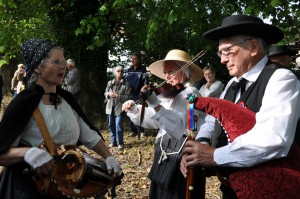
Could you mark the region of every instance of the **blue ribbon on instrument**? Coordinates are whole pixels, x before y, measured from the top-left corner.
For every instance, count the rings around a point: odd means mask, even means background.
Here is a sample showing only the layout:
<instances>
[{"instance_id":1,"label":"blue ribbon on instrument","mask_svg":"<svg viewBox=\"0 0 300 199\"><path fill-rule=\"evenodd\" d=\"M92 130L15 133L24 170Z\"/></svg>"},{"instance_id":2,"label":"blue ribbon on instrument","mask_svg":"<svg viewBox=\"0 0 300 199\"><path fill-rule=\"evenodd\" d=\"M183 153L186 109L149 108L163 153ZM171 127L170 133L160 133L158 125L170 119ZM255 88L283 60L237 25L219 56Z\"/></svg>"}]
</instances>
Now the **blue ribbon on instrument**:
<instances>
[{"instance_id":1,"label":"blue ribbon on instrument","mask_svg":"<svg viewBox=\"0 0 300 199\"><path fill-rule=\"evenodd\" d=\"M189 103L189 130L193 131L194 129L195 131L195 127L194 114L194 103Z\"/></svg>"}]
</instances>

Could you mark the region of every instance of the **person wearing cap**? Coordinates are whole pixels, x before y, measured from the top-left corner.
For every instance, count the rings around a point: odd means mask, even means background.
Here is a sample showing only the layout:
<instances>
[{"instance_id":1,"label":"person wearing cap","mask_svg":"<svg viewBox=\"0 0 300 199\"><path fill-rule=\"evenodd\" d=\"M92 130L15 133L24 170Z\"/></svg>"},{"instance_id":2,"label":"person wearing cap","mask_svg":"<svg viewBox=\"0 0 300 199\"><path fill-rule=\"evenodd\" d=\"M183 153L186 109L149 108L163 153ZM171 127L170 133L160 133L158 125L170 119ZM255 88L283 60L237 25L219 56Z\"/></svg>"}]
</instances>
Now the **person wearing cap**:
<instances>
[{"instance_id":1,"label":"person wearing cap","mask_svg":"<svg viewBox=\"0 0 300 199\"><path fill-rule=\"evenodd\" d=\"M279 158L289 161L289 151L297 151L299 146L293 143L297 121L300 110L300 84L293 72L269 60L267 56L267 47L282 40L284 35L279 28L265 23L257 17L242 15L233 15L223 19L221 26L204 33L202 38L218 43L218 54L222 63L227 67L229 74L234 77L229 81L220 97L243 105L255 113L256 123L252 129L230 143L223 129L211 116L206 116L206 122L201 127L198 133L200 142L187 141L184 149L185 153L181 162L181 171L186 177L188 166L198 165L208 167L214 167L221 182L221 190L224 198L299 198L300 168L292 168L288 170L281 168L289 177L273 172L272 167L266 167L265 172L270 172L270 178L266 179L268 186L261 187L261 183L253 176L239 180L235 185L235 189L232 188L231 174L237 171L246 171L250 172L261 165L268 164L270 165ZM297 154L296 160L300 158Z\"/></svg>"},{"instance_id":2,"label":"person wearing cap","mask_svg":"<svg viewBox=\"0 0 300 199\"><path fill-rule=\"evenodd\" d=\"M75 145L79 142L88 148L93 150L105 159L106 164L108 171L114 173L114 177L121 174L121 169L119 164L107 147L99 131L90 123L72 94L64 90L60 87L63 82L66 66L63 50L62 48L48 40L33 38L24 42L21 49L26 66L26 72L28 80L28 86L12 100L6 109L0 124L0 165L4 167L0 183L0 199L30 198L34 199L39 198L45 198L45 195L39 195L37 188L30 171L33 171L34 176L45 177L50 175L55 167L55 162L52 156L49 152L39 147L44 141L40 127L35 118L43 118L51 140L58 146L65 145ZM35 110L40 110L42 116L36 117L32 116Z\"/></svg>"},{"instance_id":3,"label":"person wearing cap","mask_svg":"<svg viewBox=\"0 0 300 199\"><path fill-rule=\"evenodd\" d=\"M26 71L25 73L25 68L24 64L18 64L18 68L15 72L13 77L11 81L11 89L13 92L13 97L15 97L20 91L24 89L23 78L25 77Z\"/></svg>"},{"instance_id":4,"label":"person wearing cap","mask_svg":"<svg viewBox=\"0 0 300 199\"><path fill-rule=\"evenodd\" d=\"M186 86L174 91L174 96L169 95L162 93L157 96L153 91L150 96L145 96L148 106L144 111L144 118L142 124L143 127L151 129L159 129L156 139L154 161L150 172L148 176L151 181L149 196L152 199L160 198L181 199L185 198L185 186L186 181L180 173L179 166L183 145L186 140L187 130L187 113L188 115L187 103L185 99L185 95L190 92L194 93L198 96L200 95L199 91L194 87L188 86L204 77L200 67L193 63L189 54L181 50L175 49L168 52L164 60L160 60L153 63L149 66L150 73L162 79L167 83L175 87L176 85L181 84ZM140 124L142 105L134 105L134 100L129 100L123 104L122 109L126 111L132 122L136 124ZM198 180L195 185L197 192L192 198L204 198L205 192L201 187L205 186L205 182ZM198 115L200 112L194 112ZM190 62L190 66L186 64Z\"/></svg>"},{"instance_id":5,"label":"person wearing cap","mask_svg":"<svg viewBox=\"0 0 300 199\"><path fill-rule=\"evenodd\" d=\"M296 55L297 51L290 49L288 45L279 45L281 46L271 45L268 50L268 54L267 54L269 59L273 62L280 64L286 67L289 67L291 62L291 57Z\"/></svg>"}]
</instances>

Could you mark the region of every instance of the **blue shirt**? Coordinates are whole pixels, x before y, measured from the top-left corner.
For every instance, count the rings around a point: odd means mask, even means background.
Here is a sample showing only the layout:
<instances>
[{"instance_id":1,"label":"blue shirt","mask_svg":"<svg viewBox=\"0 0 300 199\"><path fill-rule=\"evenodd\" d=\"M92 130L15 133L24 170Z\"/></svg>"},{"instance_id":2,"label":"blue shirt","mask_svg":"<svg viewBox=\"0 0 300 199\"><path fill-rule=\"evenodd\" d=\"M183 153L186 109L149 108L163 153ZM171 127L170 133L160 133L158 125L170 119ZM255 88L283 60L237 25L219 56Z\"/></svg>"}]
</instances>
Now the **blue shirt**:
<instances>
[{"instance_id":1,"label":"blue shirt","mask_svg":"<svg viewBox=\"0 0 300 199\"><path fill-rule=\"evenodd\" d=\"M141 65L136 69L135 70L133 66L132 65L129 69L125 70L124 77L127 81L128 82L130 87L131 87L131 96L133 100L137 100L141 89L144 85L149 85L149 78L146 69Z\"/></svg>"}]
</instances>

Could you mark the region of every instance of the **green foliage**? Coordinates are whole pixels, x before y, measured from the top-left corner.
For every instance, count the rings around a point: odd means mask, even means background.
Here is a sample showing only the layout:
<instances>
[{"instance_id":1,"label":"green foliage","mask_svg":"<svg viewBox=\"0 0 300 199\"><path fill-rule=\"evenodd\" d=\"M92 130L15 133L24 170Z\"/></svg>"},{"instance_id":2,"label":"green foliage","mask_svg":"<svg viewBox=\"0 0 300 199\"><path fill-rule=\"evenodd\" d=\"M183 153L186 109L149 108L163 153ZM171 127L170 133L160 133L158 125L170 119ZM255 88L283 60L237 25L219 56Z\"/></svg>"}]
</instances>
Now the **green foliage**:
<instances>
[{"instance_id":1,"label":"green foliage","mask_svg":"<svg viewBox=\"0 0 300 199\"><path fill-rule=\"evenodd\" d=\"M0 4L0 23L1 27L0 32L0 44L1 42L0 52L3 56L2 57L2 61L0 62L0 66L9 63L10 60L16 58L19 62L23 62L20 53L20 46L22 42L26 39L30 37L34 37L53 38L53 33L46 27L49 27L49 19L45 11L46 9L45 5L39 1L34 0L30 1L19 1L3 0Z\"/></svg>"},{"instance_id":2,"label":"green foliage","mask_svg":"<svg viewBox=\"0 0 300 199\"><path fill-rule=\"evenodd\" d=\"M207 50L206 55L194 62L202 68L207 65L214 65L218 70L218 78L225 81L229 78L226 67L221 67L220 60L216 55L217 46L202 39L202 34L208 30L219 26L224 17L234 14L244 14L258 16L281 28L285 33L285 38L280 44L292 43L300 38L299 34L300 12L299 7L300 2L295 0L288 1L278 0L237 0L156 0L35 0L0 0L0 53L1 57L0 66L5 64L16 66L16 63L23 62L21 55L20 46L23 41L32 37L51 39L65 48L65 58L74 58L82 74L83 99L82 106L86 113L95 118L100 117L94 113L99 113L104 99L103 94L107 81L111 76L107 72L107 68L122 64L127 64L127 61L121 62L122 55L128 57L132 51L141 51L143 55L143 63L147 66L156 60L163 59L168 51L172 49L181 49L187 51L193 57L202 50ZM109 53L118 58L113 61L108 60ZM157 77L151 76L151 81L159 81Z\"/></svg>"},{"instance_id":3,"label":"green foliage","mask_svg":"<svg viewBox=\"0 0 300 199\"><path fill-rule=\"evenodd\" d=\"M233 0L221 0L217 1L207 0L200 1L192 0L188 1L180 0L91 0L52 0L46 1L30 0L1 0L0 5L0 22L1 28L0 49L3 59L0 63L8 63L11 58L20 60L20 45L26 38L33 37L50 38L65 46L66 56L78 57L79 61L85 66L86 71L97 74L106 73L106 68L119 64L121 56L128 56L131 51L142 51L144 55L144 62L147 66L154 61L163 58L169 50L176 48L186 50L193 56L204 49L208 51L205 56L195 63L203 67L208 64L216 66L224 79L228 78L226 67L219 67L220 63L215 53L216 45L202 40L202 34L207 31L220 25L223 18L233 14L244 14L258 16L281 28L285 33L285 38L280 44L292 43L299 38L299 28L300 18L299 1L267 0L260 1L252 0L237 1ZM115 61L108 62L108 52L119 58Z\"/></svg>"}]
</instances>

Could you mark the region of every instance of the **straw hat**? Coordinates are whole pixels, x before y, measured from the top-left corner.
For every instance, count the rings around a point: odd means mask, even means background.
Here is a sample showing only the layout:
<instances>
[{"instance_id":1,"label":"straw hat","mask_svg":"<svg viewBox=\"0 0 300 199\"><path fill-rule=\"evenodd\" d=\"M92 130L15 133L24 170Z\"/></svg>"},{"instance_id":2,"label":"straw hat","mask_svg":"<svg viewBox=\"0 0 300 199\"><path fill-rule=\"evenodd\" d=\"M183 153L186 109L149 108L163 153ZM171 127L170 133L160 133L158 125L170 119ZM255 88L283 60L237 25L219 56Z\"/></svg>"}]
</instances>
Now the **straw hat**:
<instances>
[{"instance_id":1,"label":"straw hat","mask_svg":"<svg viewBox=\"0 0 300 199\"><path fill-rule=\"evenodd\" d=\"M246 35L258 37L264 39L268 45L276 43L282 40L284 36L283 32L278 28L274 26L265 23L259 18L253 16L241 15L233 15L223 19L221 26L214 29L208 31L204 33L202 37L205 39L217 42L221 39L232 36L239 35Z\"/></svg>"},{"instance_id":2,"label":"straw hat","mask_svg":"<svg viewBox=\"0 0 300 199\"><path fill-rule=\"evenodd\" d=\"M186 64L191 61L191 59L190 55L186 52L181 50L176 49L169 51L164 60L160 60L153 63L149 66L150 73L162 79L164 79L163 69L164 67L164 63L167 62L175 62L179 63L182 68L185 64ZM203 72L201 68L195 64L193 63L192 63L188 66L190 75L189 79L194 82L196 82L202 79L203 77Z\"/></svg>"}]
</instances>

